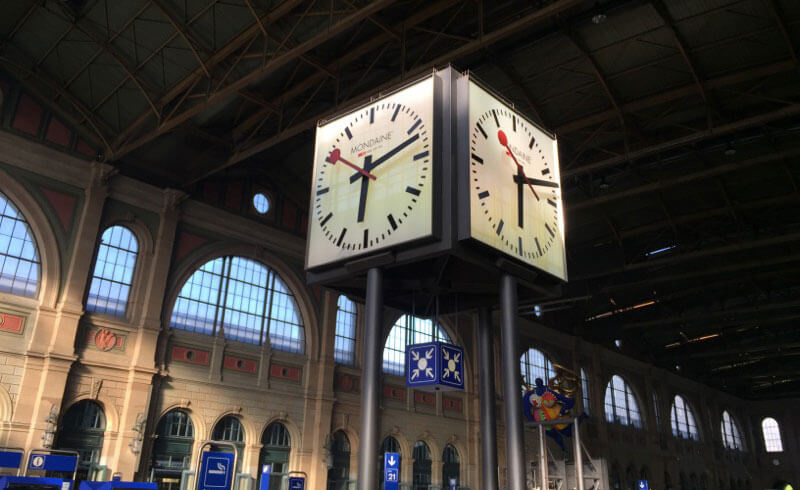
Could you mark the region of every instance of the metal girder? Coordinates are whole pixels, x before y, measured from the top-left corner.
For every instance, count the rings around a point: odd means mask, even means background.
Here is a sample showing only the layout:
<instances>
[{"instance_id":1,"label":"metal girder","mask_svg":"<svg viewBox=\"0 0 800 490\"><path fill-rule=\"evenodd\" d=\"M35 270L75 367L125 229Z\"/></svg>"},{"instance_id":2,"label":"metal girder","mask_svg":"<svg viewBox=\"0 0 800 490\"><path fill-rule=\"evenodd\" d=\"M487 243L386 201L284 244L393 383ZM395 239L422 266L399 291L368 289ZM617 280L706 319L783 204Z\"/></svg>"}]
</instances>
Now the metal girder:
<instances>
[{"instance_id":1,"label":"metal girder","mask_svg":"<svg viewBox=\"0 0 800 490\"><path fill-rule=\"evenodd\" d=\"M403 73L342 103L344 105L355 102L379 91L392 86L404 79L416 76L434 67L443 65L459 58L478 51L522 30L529 28L539 22L547 20L567 10L583 3L583 0L559 0L491 32L486 34L481 38L467 43L435 58L417 67L412 71ZM318 120L336 112L337 106L331 109L283 130L276 134L264 137L247 148L235 151L227 161L223 162L197 177L193 178L192 183L231 166L267 149L284 140L314 126Z\"/></svg>"},{"instance_id":2,"label":"metal girder","mask_svg":"<svg viewBox=\"0 0 800 490\"><path fill-rule=\"evenodd\" d=\"M583 42L574 31L565 28L564 34L580 52L585 61L589 64L596 79L605 93L615 112L624 130L625 122L622 110L605 77L600 70L598 65Z\"/></svg>"},{"instance_id":3,"label":"metal girder","mask_svg":"<svg viewBox=\"0 0 800 490\"><path fill-rule=\"evenodd\" d=\"M800 232L764 238L696 251L670 257L627 264L610 270L594 273L571 277L570 281L575 282L603 277L615 274L670 265L691 260L743 251L751 249L800 241Z\"/></svg>"},{"instance_id":4,"label":"metal girder","mask_svg":"<svg viewBox=\"0 0 800 490\"><path fill-rule=\"evenodd\" d=\"M496 56L492 56L492 63L498 68L521 93L529 109L537 122L547 128L547 124L541 116L541 112L535 101L532 93L525 85L515 68Z\"/></svg>"},{"instance_id":5,"label":"metal girder","mask_svg":"<svg viewBox=\"0 0 800 490\"><path fill-rule=\"evenodd\" d=\"M765 0L765 2L772 15L783 38L791 57L796 65L798 62L797 54L783 18L778 6L775 2L775 0Z\"/></svg>"},{"instance_id":6,"label":"metal girder","mask_svg":"<svg viewBox=\"0 0 800 490\"><path fill-rule=\"evenodd\" d=\"M782 302L761 304L754 306L727 309L710 312L694 314L681 315L664 319L652 320L639 322L627 323L620 326L623 330L627 330L678 324L685 324L689 322L712 320L713 319L732 315L751 314L756 314L780 310L796 308L800 308L800 301L783 301ZM744 322L741 320L733 320L739 323Z\"/></svg>"},{"instance_id":7,"label":"metal girder","mask_svg":"<svg viewBox=\"0 0 800 490\"><path fill-rule=\"evenodd\" d=\"M162 13L180 36L182 37L192 52L205 73L206 77L211 77L210 72L199 53L198 46L202 46L200 42L192 35L187 25L183 24L160 0L150 0ZM260 22L260 19L256 19Z\"/></svg>"},{"instance_id":8,"label":"metal girder","mask_svg":"<svg viewBox=\"0 0 800 490\"><path fill-rule=\"evenodd\" d=\"M715 177L727 173L770 162L784 158L800 156L800 148L792 148L761 155L748 159L721 165L693 173L689 173L669 179L664 179L615 193L608 194L568 205L566 210L573 212L600 204L652 192L690 182L696 180ZM800 114L800 104L794 108Z\"/></svg>"},{"instance_id":9,"label":"metal girder","mask_svg":"<svg viewBox=\"0 0 800 490\"><path fill-rule=\"evenodd\" d=\"M177 114L173 117L160 123L158 127L143 136L116 149L112 158L120 158L158 137L174 129L196 115L226 99L230 94L235 93L267 75L282 66L348 29L360 22L366 17L388 6L398 0L377 0L362 8L304 42L278 55L270 60L264 65L252 71L246 75L208 95L204 102L192 106Z\"/></svg>"},{"instance_id":10,"label":"metal girder","mask_svg":"<svg viewBox=\"0 0 800 490\"><path fill-rule=\"evenodd\" d=\"M228 43L206 59L205 65L208 70L212 70L247 43L260 32L259 25L255 22L250 26L228 42ZM198 81L204 77L205 73L202 68L198 67L168 90L159 98L158 105L163 107L197 84ZM118 148L125 142L137 131L151 119L149 111L140 115L124 130L118 134L112 144L113 148ZM286 15L303 2L303 0L285 0L261 17L262 22L273 23ZM176 32L175 37L179 36Z\"/></svg>"}]
</instances>

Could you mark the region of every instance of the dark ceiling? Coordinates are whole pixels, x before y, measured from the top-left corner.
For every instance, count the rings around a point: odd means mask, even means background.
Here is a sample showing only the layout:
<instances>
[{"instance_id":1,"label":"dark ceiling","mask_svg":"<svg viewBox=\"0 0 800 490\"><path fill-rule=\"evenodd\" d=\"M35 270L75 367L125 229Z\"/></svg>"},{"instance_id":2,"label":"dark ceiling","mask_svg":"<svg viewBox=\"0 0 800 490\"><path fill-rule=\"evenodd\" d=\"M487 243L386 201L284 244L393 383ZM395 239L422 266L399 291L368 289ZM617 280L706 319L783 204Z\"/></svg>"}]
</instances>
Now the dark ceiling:
<instances>
[{"instance_id":1,"label":"dark ceiling","mask_svg":"<svg viewBox=\"0 0 800 490\"><path fill-rule=\"evenodd\" d=\"M122 172L162 185L192 190L200 181L248 175L282 176L282 185L307 203L315 121L395 83L446 63L472 71L513 100L524 112L559 135L565 201L570 279L562 298L540 304L541 322L611 347L619 339L621 351L747 398L800 396L800 175L800 2L793 0L466 0L227 0L23 0L4 3L0 24L0 64L96 145ZM522 313L533 316L534 306L526 303Z\"/></svg>"}]
</instances>

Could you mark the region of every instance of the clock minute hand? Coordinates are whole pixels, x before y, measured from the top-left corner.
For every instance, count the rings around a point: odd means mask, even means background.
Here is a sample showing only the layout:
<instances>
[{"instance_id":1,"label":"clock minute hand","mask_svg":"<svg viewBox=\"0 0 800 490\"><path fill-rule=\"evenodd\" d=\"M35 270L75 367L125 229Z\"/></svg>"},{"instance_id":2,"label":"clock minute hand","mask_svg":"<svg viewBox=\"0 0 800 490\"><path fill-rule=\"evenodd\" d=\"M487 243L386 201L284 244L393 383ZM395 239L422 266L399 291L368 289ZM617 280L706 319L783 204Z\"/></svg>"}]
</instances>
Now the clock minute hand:
<instances>
[{"instance_id":1,"label":"clock minute hand","mask_svg":"<svg viewBox=\"0 0 800 490\"><path fill-rule=\"evenodd\" d=\"M532 185L531 182L525 174L524 169L520 163L517 160L512 150L508 145L507 137L502 130L498 130L498 138L501 145L506 148L507 152L512 158L517 167L537 201L540 200L538 195Z\"/></svg>"},{"instance_id":2,"label":"clock minute hand","mask_svg":"<svg viewBox=\"0 0 800 490\"><path fill-rule=\"evenodd\" d=\"M528 178L530 179L527 179L530 184L537 186L549 187L554 188L560 188L560 185L558 183L546 180L533 178Z\"/></svg>"},{"instance_id":3,"label":"clock minute hand","mask_svg":"<svg viewBox=\"0 0 800 490\"><path fill-rule=\"evenodd\" d=\"M365 170L368 172L372 170L401 151L419 138L419 134L416 134L409 138L370 164L365 164ZM353 183L362 177L358 172L350 177L350 182Z\"/></svg>"}]
</instances>

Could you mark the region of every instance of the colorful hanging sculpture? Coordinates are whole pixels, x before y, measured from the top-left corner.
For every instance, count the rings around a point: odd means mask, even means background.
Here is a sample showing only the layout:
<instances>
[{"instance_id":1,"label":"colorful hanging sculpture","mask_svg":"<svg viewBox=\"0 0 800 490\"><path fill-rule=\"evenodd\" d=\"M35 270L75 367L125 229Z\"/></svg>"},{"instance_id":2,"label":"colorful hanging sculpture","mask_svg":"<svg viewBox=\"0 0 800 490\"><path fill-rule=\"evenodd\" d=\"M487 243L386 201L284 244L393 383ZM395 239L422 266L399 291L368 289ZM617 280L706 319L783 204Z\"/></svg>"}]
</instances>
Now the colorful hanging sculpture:
<instances>
[{"instance_id":1,"label":"colorful hanging sculpture","mask_svg":"<svg viewBox=\"0 0 800 490\"><path fill-rule=\"evenodd\" d=\"M569 375L567 370L561 366L555 365L557 376L550 380L549 386L545 386L542 378L536 378L534 387L523 383L525 390L523 397L523 412L528 421L539 422L552 421L566 418L570 416L571 411L575 404L574 389L575 382L574 377ZM563 437L572 437L572 423L545 426L547 435L554 439L562 449L566 450ZM579 418L583 419L586 415L582 413Z\"/></svg>"}]
</instances>

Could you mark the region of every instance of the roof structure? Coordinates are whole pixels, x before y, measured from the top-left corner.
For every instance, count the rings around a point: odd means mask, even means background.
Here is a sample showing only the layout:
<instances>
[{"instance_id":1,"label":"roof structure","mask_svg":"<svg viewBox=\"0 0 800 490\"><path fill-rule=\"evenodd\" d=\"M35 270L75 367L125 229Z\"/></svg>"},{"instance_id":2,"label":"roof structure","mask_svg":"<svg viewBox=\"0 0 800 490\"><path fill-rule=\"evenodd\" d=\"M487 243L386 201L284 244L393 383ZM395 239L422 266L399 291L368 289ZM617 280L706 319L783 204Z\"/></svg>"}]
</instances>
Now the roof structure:
<instances>
[{"instance_id":1,"label":"roof structure","mask_svg":"<svg viewBox=\"0 0 800 490\"><path fill-rule=\"evenodd\" d=\"M0 22L0 66L43 100L99 150L98 156L130 176L191 191L206 180L246 175L272 178L307 203L315 121L401 81L447 63L476 73L559 137L565 202L570 280L561 299L523 306L523 314L539 314L541 322L613 348L617 339L626 353L747 398L800 396L800 183L800 2L789 0L282 0L23 0L5 3Z\"/></svg>"}]
</instances>

